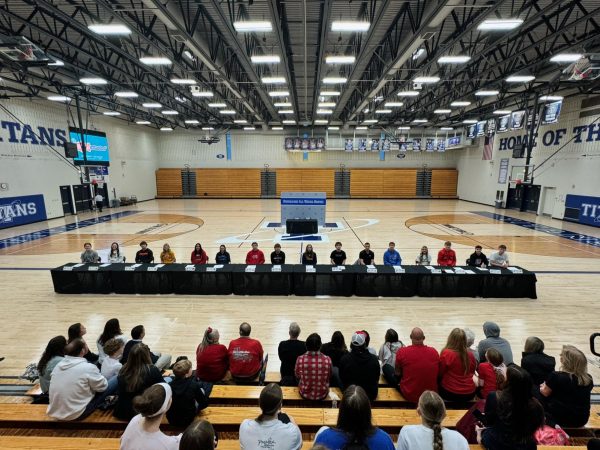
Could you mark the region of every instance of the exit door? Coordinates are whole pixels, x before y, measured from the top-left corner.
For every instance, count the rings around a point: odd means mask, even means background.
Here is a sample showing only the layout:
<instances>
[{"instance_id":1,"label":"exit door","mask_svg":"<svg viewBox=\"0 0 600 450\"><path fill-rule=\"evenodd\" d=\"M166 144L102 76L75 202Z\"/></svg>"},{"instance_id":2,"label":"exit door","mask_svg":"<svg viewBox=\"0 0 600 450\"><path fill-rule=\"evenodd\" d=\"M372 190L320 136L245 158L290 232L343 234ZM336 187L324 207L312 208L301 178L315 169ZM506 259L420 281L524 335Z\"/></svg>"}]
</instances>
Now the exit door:
<instances>
[{"instance_id":1,"label":"exit door","mask_svg":"<svg viewBox=\"0 0 600 450\"><path fill-rule=\"evenodd\" d=\"M67 215L71 215L75 213L73 206L73 201L72 197L71 186L68 185L64 186L60 186L61 199L63 211L63 214Z\"/></svg>"}]
</instances>

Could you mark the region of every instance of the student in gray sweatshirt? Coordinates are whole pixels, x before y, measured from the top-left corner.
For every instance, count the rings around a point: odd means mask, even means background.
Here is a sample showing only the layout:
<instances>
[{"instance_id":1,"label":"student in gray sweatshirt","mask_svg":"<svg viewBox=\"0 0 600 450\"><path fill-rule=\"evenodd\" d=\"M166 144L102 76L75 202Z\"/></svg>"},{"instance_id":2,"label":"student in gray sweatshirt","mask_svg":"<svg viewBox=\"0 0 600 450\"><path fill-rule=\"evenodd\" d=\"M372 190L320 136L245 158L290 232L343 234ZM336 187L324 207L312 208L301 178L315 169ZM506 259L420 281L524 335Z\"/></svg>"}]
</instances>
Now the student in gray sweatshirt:
<instances>
[{"instance_id":1,"label":"student in gray sweatshirt","mask_svg":"<svg viewBox=\"0 0 600 450\"><path fill-rule=\"evenodd\" d=\"M478 346L479 362L485 362L485 354L488 349L493 347L501 353L504 359L504 362L507 366L514 363L513 358L512 350L509 342L500 336L500 327L495 322L487 321L483 324L483 330L486 337L485 339L479 342Z\"/></svg>"}]
</instances>

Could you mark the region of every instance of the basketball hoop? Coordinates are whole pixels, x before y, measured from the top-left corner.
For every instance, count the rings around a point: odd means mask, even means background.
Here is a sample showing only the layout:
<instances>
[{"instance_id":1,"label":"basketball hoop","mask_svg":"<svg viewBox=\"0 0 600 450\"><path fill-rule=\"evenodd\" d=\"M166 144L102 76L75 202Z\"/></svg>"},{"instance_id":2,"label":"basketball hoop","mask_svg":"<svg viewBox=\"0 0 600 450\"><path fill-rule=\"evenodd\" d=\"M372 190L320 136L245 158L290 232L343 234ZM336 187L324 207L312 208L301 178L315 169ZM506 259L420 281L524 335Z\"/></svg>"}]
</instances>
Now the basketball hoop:
<instances>
[{"instance_id":1,"label":"basketball hoop","mask_svg":"<svg viewBox=\"0 0 600 450\"><path fill-rule=\"evenodd\" d=\"M522 184L522 180L520 179L516 179L515 182L516 185L520 185Z\"/></svg>"}]
</instances>

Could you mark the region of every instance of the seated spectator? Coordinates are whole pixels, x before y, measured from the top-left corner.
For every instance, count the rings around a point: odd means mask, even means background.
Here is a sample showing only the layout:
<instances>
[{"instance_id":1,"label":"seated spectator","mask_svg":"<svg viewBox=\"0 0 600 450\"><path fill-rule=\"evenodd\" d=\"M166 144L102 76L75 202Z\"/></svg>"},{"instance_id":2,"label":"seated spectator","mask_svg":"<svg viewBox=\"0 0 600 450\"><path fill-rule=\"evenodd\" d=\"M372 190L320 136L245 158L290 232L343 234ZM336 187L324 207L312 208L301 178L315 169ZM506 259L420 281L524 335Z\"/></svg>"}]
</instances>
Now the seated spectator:
<instances>
[{"instance_id":1,"label":"seated spectator","mask_svg":"<svg viewBox=\"0 0 600 450\"><path fill-rule=\"evenodd\" d=\"M101 366L101 374L108 380L118 375L119 372L122 367L120 360L122 357L125 345L122 340L113 338L106 342L104 346L104 350L107 356L104 359Z\"/></svg>"},{"instance_id":2,"label":"seated spectator","mask_svg":"<svg viewBox=\"0 0 600 450\"><path fill-rule=\"evenodd\" d=\"M332 364L332 371L331 384L340 388L343 386L339 374L339 366L341 358L348 353L348 349L345 343L345 339L341 331L337 330L332 334L331 342L323 344L321 347L321 353L331 358Z\"/></svg>"},{"instance_id":3,"label":"seated spectator","mask_svg":"<svg viewBox=\"0 0 600 450\"><path fill-rule=\"evenodd\" d=\"M592 438L594 439L590 439L587 444L587 450L600 450L600 439Z\"/></svg>"},{"instance_id":4,"label":"seated spectator","mask_svg":"<svg viewBox=\"0 0 600 450\"><path fill-rule=\"evenodd\" d=\"M485 268L490 264L486 256L482 251L482 245L476 245L474 253L472 253L467 261L468 266Z\"/></svg>"},{"instance_id":5,"label":"seated spectator","mask_svg":"<svg viewBox=\"0 0 600 450\"><path fill-rule=\"evenodd\" d=\"M506 268L509 266L509 262L508 253L506 253L507 246L503 245L500 245L497 252L493 252L490 257L489 260L490 265L495 267Z\"/></svg>"},{"instance_id":6,"label":"seated spectator","mask_svg":"<svg viewBox=\"0 0 600 450\"><path fill-rule=\"evenodd\" d=\"M437 350L431 347L424 345L425 336L423 332L420 328L414 328L410 333L411 345L399 349L396 354L395 371L396 382L394 384L408 401L416 403L423 392L428 390L437 391L438 387L439 357ZM395 381L390 374L384 372L384 376L388 382Z\"/></svg>"},{"instance_id":7,"label":"seated spectator","mask_svg":"<svg viewBox=\"0 0 600 450\"><path fill-rule=\"evenodd\" d=\"M135 259L135 263L144 263L148 264L154 262L154 258L152 250L148 248L147 241L141 241L140 244L141 249L137 251Z\"/></svg>"},{"instance_id":8,"label":"seated spectator","mask_svg":"<svg viewBox=\"0 0 600 450\"><path fill-rule=\"evenodd\" d=\"M295 374L298 381L299 392L302 397L309 400L322 400L326 398L329 393L330 380L332 372L332 366L331 359L327 356L320 352L321 344L321 338L317 333L313 333L307 337L306 346L307 352L297 358L295 366Z\"/></svg>"},{"instance_id":9,"label":"seated spectator","mask_svg":"<svg viewBox=\"0 0 600 450\"><path fill-rule=\"evenodd\" d=\"M176 258L174 252L170 249L170 245L166 242L163 246L163 252L162 250L160 257L162 265L163 264L171 264L176 262Z\"/></svg>"},{"instance_id":10,"label":"seated spectator","mask_svg":"<svg viewBox=\"0 0 600 450\"><path fill-rule=\"evenodd\" d=\"M475 334L472 330L468 328L464 328L464 330L467 340L467 347L469 352L472 353L477 363L479 360L479 355L476 348L473 348L475 340Z\"/></svg>"},{"instance_id":11,"label":"seated spectator","mask_svg":"<svg viewBox=\"0 0 600 450\"><path fill-rule=\"evenodd\" d=\"M485 417L486 427L478 430L478 441L488 450L535 450L537 447L534 434L544 423L544 412L542 406L532 395L532 382L526 371L519 367L514 365L507 368L507 376L504 388L500 391L490 393L487 398L485 406Z\"/></svg>"},{"instance_id":12,"label":"seated spectator","mask_svg":"<svg viewBox=\"0 0 600 450\"><path fill-rule=\"evenodd\" d=\"M305 251L302 255L302 264L305 265L316 265L317 263L317 254L313 251L313 247L311 244L307 244L306 247Z\"/></svg>"},{"instance_id":13,"label":"seated spectator","mask_svg":"<svg viewBox=\"0 0 600 450\"><path fill-rule=\"evenodd\" d=\"M178 450L181 436L172 436L166 435L160 431L160 427L162 420L171 407L172 401L172 391L168 384L164 383L159 383L149 387L140 395L136 396L133 400L133 407L138 414L131 419L122 436L120 442L120 450Z\"/></svg>"},{"instance_id":14,"label":"seated spectator","mask_svg":"<svg viewBox=\"0 0 600 450\"><path fill-rule=\"evenodd\" d=\"M162 383L163 379L158 368L152 364L149 349L145 344L140 344L134 346L131 350L127 361L120 370L118 377L118 399L112 415L121 420L129 420L135 416L133 405L133 399L144 392L147 388L157 383Z\"/></svg>"},{"instance_id":15,"label":"seated spectator","mask_svg":"<svg viewBox=\"0 0 600 450\"><path fill-rule=\"evenodd\" d=\"M274 251L270 253L272 254L270 256L271 264L276 265L280 265L285 264L285 253L281 250L281 246L278 242L274 246Z\"/></svg>"},{"instance_id":16,"label":"seated spectator","mask_svg":"<svg viewBox=\"0 0 600 450\"><path fill-rule=\"evenodd\" d=\"M590 397L593 386L593 380L587 369L587 359L583 353L575 347L570 345L564 345L560 356L561 370L552 372L540 387L541 394L547 421L552 425L557 424L564 428L569 427L573 428L585 426L590 417Z\"/></svg>"},{"instance_id":17,"label":"seated spectator","mask_svg":"<svg viewBox=\"0 0 600 450\"><path fill-rule=\"evenodd\" d=\"M299 335L301 331L299 326L296 322L292 322L289 327L289 340L279 342L278 355L281 362L280 370L281 380L280 384L283 386L297 386L297 380L294 372L297 358L307 352L305 342L298 339Z\"/></svg>"},{"instance_id":18,"label":"seated spectator","mask_svg":"<svg viewBox=\"0 0 600 450\"><path fill-rule=\"evenodd\" d=\"M233 378L241 380L252 380L256 378L262 369L263 363L263 349L261 343L257 340L250 338L251 330L251 325L245 322L240 325L239 330L240 337L230 342L228 350L230 371Z\"/></svg>"},{"instance_id":19,"label":"seated spectator","mask_svg":"<svg viewBox=\"0 0 600 450\"><path fill-rule=\"evenodd\" d=\"M389 241L388 248L383 255L383 259L384 265L389 266L396 266L401 265L402 261L401 257L399 253L395 248L395 243Z\"/></svg>"},{"instance_id":20,"label":"seated spectator","mask_svg":"<svg viewBox=\"0 0 600 450\"><path fill-rule=\"evenodd\" d=\"M397 450L469 450L469 445L467 441L461 434L456 431L444 428L440 425L446 416L446 410L445 405L442 399L436 392L430 391L425 391L420 397L418 402L417 413L421 417L422 425L409 425L403 426L400 432L397 445Z\"/></svg>"},{"instance_id":21,"label":"seated spectator","mask_svg":"<svg viewBox=\"0 0 600 450\"><path fill-rule=\"evenodd\" d=\"M122 365L126 363L130 352L133 347L142 343L145 336L145 329L143 325L136 325L131 331L131 335L132 339L128 341L125 346L121 360ZM163 370L170 366L172 357L168 354L156 353L150 352L151 359L152 363L160 370Z\"/></svg>"},{"instance_id":22,"label":"seated spectator","mask_svg":"<svg viewBox=\"0 0 600 450\"><path fill-rule=\"evenodd\" d=\"M260 265L265 263L265 259L264 254L258 247L258 243L256 242L251 243L252 249L247 253L246 258L246 265Z\"/></svg>"},{"instance_id":23,"label":"seated spectator","mask_svg":"<svg viewBox=\"0 0 600 450\"><path fill-rule=\"evenodd\" d=\"M331 252L330 257L330 261L331 265L345 265L346 263L346 254L342 249L342 243L340 242L336 242L335 245L335 249Z\"/></svg>"},{"instance_id":24,"label":"seated spectator","mask_svg":"<svg viewBox=\"0 0 600 450\"><path fill-rule=\"evenodd\" d=\"M428 252L428 247L426 246L422 246L420 254L416 257L415 261L416 265L421 265L426 266L431 265L432 260L431 256Z\"/></svg>"},{"instance_id":25,"label":"seated spectator","mask_svg":"<svg viewBox=\"0 0 600 450\"><path fill-rule=\"evenodd\" d=\"M472 354L468 351L466 344L466 337L464 331L459 328L454 328L448 337L447 344L440 354L440 370L439 374L440 380L439 390L441 397L448 401L464 402L472 400L475 394L476 388L473 379L476 367L476 361Z\"/></svg>"},{"instance_id":26,"label":"seated spectator","mask_svg":"<svg viewBox=\"0 0 600 450\"><path fill-rule=\"evenodd\" d=\"M502 389L506 376L506 366L503 361L503 358L500 352L494 348L489 348L485 353L486 362L482 362L477 369L478 375L477 375L479 390L479 398L486 399L489 393Z\"/></svg>"},{"instance_id":27,"label":"seated spectator","mask_svg":"<svg viewBox=\"0 0 600 450\"><path fill-rule=\"evenodd\" d=\"M118 381L114 379L109 382L100 374L99 369L84 358L86 347L82 339L75 339L65 347L65 357L57 363L51 374L49 390L49 405L47 409L47 414L57 420L68 421L85 418L101 405L107 397L115 393Z\"/></svg>"},{"instance_id":28,"label":"seated spectator","mask_svg":"<svg viewBox=\"0 0 600 450\"><path fill-rule=\"evenodd\" d=\"M363 331L358 331L353 334L351 342L351 351L342 357L340 361L339 372L341 380L344 386L356 385L363 388L372 402L377 398L380 372L380 367L377 357L367 350L366 335Z\"/></svg>"},{"instance_id":29,"label":"seated spectator","mask_svg":"<svg viewBox=\"0 0 600 450\"><path fill-rule=\"evenodd\" d=\"M220 248L218 253L216 254L215 259L215 264L229 264L231 263L231 259L229 254L226 250L226 246L224 245L220 245Z\"/></svg>"},{"instance_id":30,"label":"seated spectator","mask_svg":"<svg viewBox=\"0 0 600 450\"><path fill-rule=\"evenodd\" d=\"M385 336L385 341L380 348L378 355L378 358L382 367L382 375L387 373L392 375L392 379L387 381L393 385L397 385L395 377L393 377L395 369L395 363L397 351L405 345L399 340L398 333L392 329L387 329Z\"/></svg>"},{"instance_id":31,"label":"seated spectator","mask_svg":"<svg viewBox=\"0 0 600 450\"><path fill-rule=\"evenodd\" d=\"M370 335L367 330L364 330L364 329L360 331L365 335L365 344L368 351L372 354L376 356L378 355L377 351L372 347L370 345Z\"/></svg>"},{"instance_id":32,"label":"seated spectator","mask_svg":"<svg viewBox=\"0 0 600 450\"><path fill-rule=\"evenodd\" d=\"M170 424L179 427L186 427L192 423L200 411L208 406L208 399L212 389L212 384L198 381L192 376L192 363L187 359L183 359L173 364L173 373L175 377L170 384L172 391L172 406L167 413L167 418Z\"/></svg>"},{"instance_id":33,"label":"seated spectator","mask_svg":"<svg viewBox=\"0 0 600 450\"><path fill-rule=\"evenodd\" d=\"M101 260L100 259L97 252L96 251L92 249L92 247L91 243L85 243L84 246L84 251L80 254L81 263L97 263Z\"/></svg>"},{"instance_id":34,"label":"seated spectator","mask_svg":"<svg viewBox=\"0 0 600 450\"><path fill-rule=\"evenodd\" d=\"M359 258L357 262L357 264L362 265L368 265L375 264L374 261L374 255L373 251L370 250L370 243L366 242L365 244L364 242L364 248L359 254Z\"/></svg>"},{"instance_id":35,"label":"seated spectator","mask_svg":"<svg viewBox=\"0 0 600 450\"><path fill-rule=\"evenodd\" d=\"M556 362L554 357L544 354L544 342L537 337L528 337L525 343L524 351L522 354L521 367L527 371L532 378L533 382L536 387L543 383L555 369Z\"/></svg>"},{"instance_id":36,"label":"seated spectator","mask_svg":"<svg viewBox=\"0 0 600 450\"><path fill-rule=\"evenodd\" d=\"M120 340L125 344L127 343L127 338L123 334L121 330L119 320L116 318L112 318L107 321L104 328L103 333L99 337L97 341L97 346L99 358L98 363L101 364L106 356L106 354L104 351L104 346L107 341L113 338Z\"/></svg>"},{"instance_id":37,"label":"seated spectator","mask_svg":"<svg viewBox=\"0 0 600 450\"><path fill-rule=\"evenodd\" d=\"M52 372L58 363L63 359L65 355L64 351L67 344L67 341L64 336L56 336L49 341L38 363L37 368L39 376L40 387L43 394L48 394L50 385Z\"/></svg>"},{"instance_id":38,"label":"seated spectator","mask_svg":"<svg viewBox=\"0 0 600 450\"><path fill-rule=\"evenodd\" d=\"M213 427L207 420L196 420L188 426L181 437L179 446L179 450L213 450L217 448L218 440L217 436Z\"/></svg>"},{"instance_id":39,"label":"seated spectator","mask_svg":"<svg viewBox=\"0 0 600 450\"><path fill-rule=\"evenodd\" d=\"M191 263L194 264L207 264L208 262L208 257L206 252L202 247L200 243L196 243L194 249L191 254Z\"/></svg>"},{"instance_id":40,"label":"seated spectator","mask_svg":"<svg viewBox=\"0 0 600 450\"><path fill-rule=\"evenodd\" d=\"M208 327L205 331L202 341L197 348L196 353L196 360L197 364L196 371L196 376L199 380L213 383L223 380L229 367L229 359L227 347L219 343L219 330Z\"/></svg>"},{"instance_id":41,"label":"seated spectator","mask_svg":"<svg viewBox=\"0 0 600 450\"><path fill-rule=\"evenodd\" d=\"M394 450L393 441L387 433L373 425L371 407L368 395L360 386L351 385L345 391L339 409L336 427L322 427L316 434L314 443L322 445L331 450L338 450L350 448L367 448L371 450Z\"/></svg>"},{"instance_id":42,"label":"seated spectator","mask_svg":"<svg viewBox=\"0 0 600 450\"><path fill-rule=\"evenodd\" d=\"M87 329L83 324L79 323L75 323L69 327L68 332L68 339L67 343L69 343L75 339L79 338L83 339L83 335L87 334ZM86 342L86 348L87 352L85 355L86 360L91 363L95 364L98 362L99 356L89 350Z\"/></svg>"},{"instance_id":43,"label":"seated spectator","mask_svg":"<svg viewBox=\"0 0 600 450\"><path fill-rule=\"evenodd\" d=\"M126 260L125 256L121 254L119 246L120 245L116 242L112 242L108 257L108 262L111 263L124 263Z\"/></svg>"},{"instance_id":44,"label":"seated spectator","mask_svg":"<svg viewBox=\"0 0 600 450\"><path fill-rule=\"evenodd\" d=\"M259 399L259 405L262 413L255 419L247 419L242 422L239 429L239 434L240 448L243 450L253 450L267 447L273 449L280 449L299 450L302 446L302 434L292 418L286 414L281 412L283 398L283 394L280 386L273 382L262 389Z\"/></svg>"},{"instance_id":45,"label":"seated spectator","mask_svg":"<svg viewBox=\"0 0 600 450\"><path fill-rule=\"evenodd\" d=\"M483 324L483 330L486 338L479 342L478 347L479 361L485 361L485 353L489 347L495 348L503 355L504 362L507 366L513 364L513 356L511 347L509 342L500 336L500 327L495 322L487 321Z\"/></svg>"},{"instance_id":46,"label":"seated spectator","mask_svg":"<svg viewBox=\"0 0 600 450\"><path fill-rule=\"evenodd\" d=\"M438 252L437 265L442 266L452 267L456 266L456 256L455 252L451 248L451 242L447 240L444 244L444 248Z\"/></svg>"}]
</instances>

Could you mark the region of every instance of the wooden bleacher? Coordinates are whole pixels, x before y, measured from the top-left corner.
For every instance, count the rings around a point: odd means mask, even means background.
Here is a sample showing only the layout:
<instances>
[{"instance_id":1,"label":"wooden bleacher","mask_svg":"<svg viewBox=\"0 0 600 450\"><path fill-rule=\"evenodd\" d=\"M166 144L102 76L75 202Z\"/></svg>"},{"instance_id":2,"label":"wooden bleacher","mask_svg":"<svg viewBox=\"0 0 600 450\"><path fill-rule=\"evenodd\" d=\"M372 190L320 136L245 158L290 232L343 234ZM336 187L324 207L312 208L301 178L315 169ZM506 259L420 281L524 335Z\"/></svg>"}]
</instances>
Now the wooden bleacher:
<instances>
[{"instance_id":1,"label":"wooden bleacher","mask_svg":"<svg viewBox=\"0 0 600 450\"><path fill-rule=\"evenodd\" d=\"M333 197L335 192L334 186L335 176L335 169L275 169L276 175L276 193L278 197L283 192L300 192L304 191L315 192L325 192L328 198Z\"/></svg>"},{"instance_id":2,"label":"wooden bleacher","mask_svg":"<svg viewBox=\"0 0 600 450\"><path fill-rule=\"evenodd\" d=\"M351 169L350 194L352 198L412 198L416 197L416 187L417 169Z\"/></svg>"},{"instance_id":3,"label":"wooden bleacher","mask_svg":"<svg viewBox=\"0 0 600 450\"><path fill-rule=\"evenodd\" d=\"M156 174L157 198L167 198L182 197L182 188L181 169L157 169Z\"/></svg>"},{"instance_id":4,"label":"wooden bleacher","mask_svg":"<svg viewBox=\"0 0 600 450\"><path fill-rule=\"evenodd\" d=\"M261 194L261 180L260 169L194 169L196 174L196 191L197 197L238 198L259 198Z\"/></svg>"},{"instance_id":5,"label":"wooden bleacher","mask_svg":"<svg viewBox=\"0 0 600 450\"><path fill-rule=\"evenodd\" d=\"M431 190L431 197L436 198L457 198L458 171L455 169L432 169Z\"/></svg>"}]
</instances>

